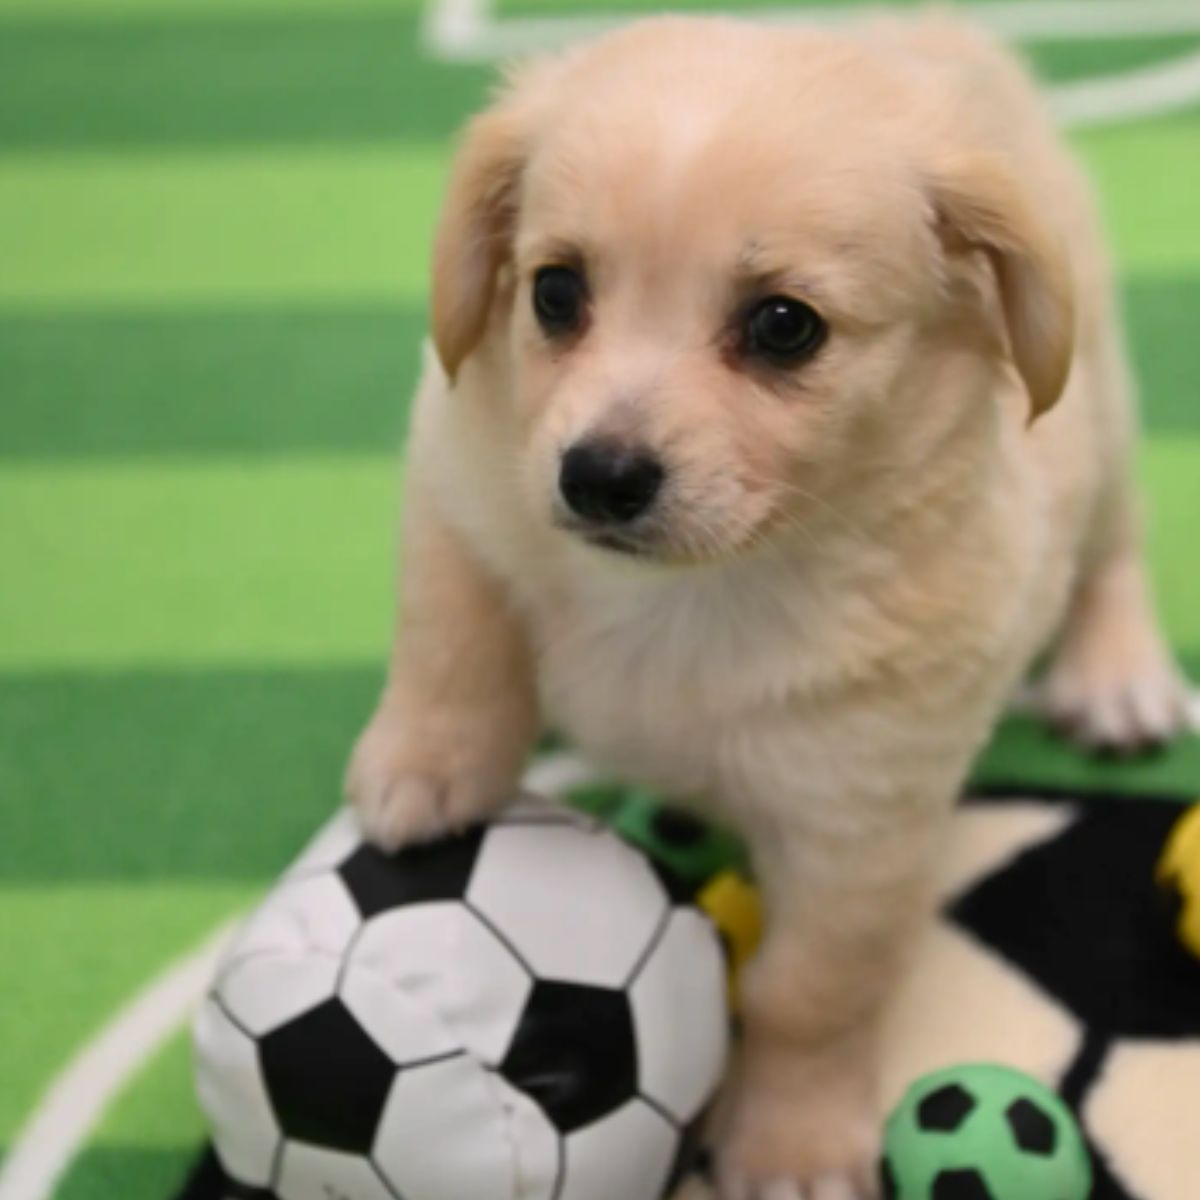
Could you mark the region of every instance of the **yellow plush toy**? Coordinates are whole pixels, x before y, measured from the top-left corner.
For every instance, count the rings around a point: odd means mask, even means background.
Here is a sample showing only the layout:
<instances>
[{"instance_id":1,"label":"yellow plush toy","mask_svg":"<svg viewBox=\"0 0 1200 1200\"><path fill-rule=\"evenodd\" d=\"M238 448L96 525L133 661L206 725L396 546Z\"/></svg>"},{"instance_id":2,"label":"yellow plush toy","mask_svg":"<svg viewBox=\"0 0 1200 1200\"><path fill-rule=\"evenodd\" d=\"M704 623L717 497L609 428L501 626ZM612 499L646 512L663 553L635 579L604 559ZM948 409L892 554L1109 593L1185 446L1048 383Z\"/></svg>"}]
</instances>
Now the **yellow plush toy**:
<instances>
[{"instance_id":1,"label":"yellow plush toy","mask_svg":"<svg viewBox=\"0 0 1200 1200\"><path fill-rule=\"evenodd\" d=\"M697 895L697 903L711 918L726 945L730 960L730 1002L736 1012L738 978L743 967L755 953L762 939L763 917L761 900L758 890L736 870L725 870L713 878Z\"/></svg>"},{"instance_id":2,"label":"yellow plush toy","mask_svg":"<svg viewBox=\"0 0 1200 1200\"><path fill-rule=\"evenodd\" d=\"M1179 906L1177 929L1180 940L1194 954L1200 958L1200 804L1196 804L1176 824L1171 833L1157 868L1157 882L1172 894Z\"/></svg>"}]
</instances>

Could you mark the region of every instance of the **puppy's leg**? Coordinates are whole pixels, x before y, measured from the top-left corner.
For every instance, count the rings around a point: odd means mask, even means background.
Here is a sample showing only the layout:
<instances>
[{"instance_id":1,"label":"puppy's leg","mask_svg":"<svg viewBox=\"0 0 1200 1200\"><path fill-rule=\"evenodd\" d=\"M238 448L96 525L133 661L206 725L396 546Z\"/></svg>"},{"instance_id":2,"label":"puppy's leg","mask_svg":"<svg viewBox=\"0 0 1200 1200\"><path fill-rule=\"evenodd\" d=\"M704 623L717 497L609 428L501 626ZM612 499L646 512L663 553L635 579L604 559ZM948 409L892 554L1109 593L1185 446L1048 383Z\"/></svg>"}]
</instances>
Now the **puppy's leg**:
<instances>
[{"instance_id":1,"label":"puppy's leg","mask_svg":"<svg viewBox=\"0 0 1200 1200\"><path fill-rule=\"evenodd\" d=\"M1135 438L1136 389L1125 354L1115 312L1104 311L1085 364L1102 475L1099 494L1082 550L1080 571L1063 629L1046 675L1031 691L1034 706L1054 726L1089 749L1127 753L1166 743L1189 724L1187 688L1165 644L1154 609L1143 554L1140 512L1132 465Z\"/></svg>"},{"instance_id":2,"label":"puppy's leg","mask_svg":"<svg viewBox=\"0 0 1200 1200\"><path fill-rule=\"evenodd\" d=\"M512 795L536 730L537 718L531 658L524 633L499 585L484 572L460 537L438 513L416 481L410 490L403 588L395 647L387 686L377 710L352 753L345 788L372 839L388 849L463 828Z\"/></svg>"},{"instance_id":3,"label":"puppy's leg","mask_svg":"<svg viewBox=\"0 0 1200 1200\"><path fill-rule=\"evenodd\" d=\"M931 818L926 827L898 837L833 837L797 831L787 845L765 846L758 860L770 911L768 941L746 977L743 1000L746 1031L739 1066L735 1076L719 1174L723 1200L865 1200L875 1197L880 1115L877 1102L878 1038L880 1012L931 905L929 846L939 821Z\"/></svg>"},{"instance_id":4,"label":"puppy's leg","mask_svg":"<svg viewBox=\"0 0 1200 1200\"><path fill-rule=\"evenodd\" d=\"M1165 744L1189 725L1188 691L1165 644L1155 616L1143 562L1136 549L1128 548L1110 556L1083 576L1072 602L1063 635L1047 674L1038 690L1038 706L1051 724L1090 750L1124 753L1136 752Z\"/></svg>"},{"instance_id":5,"label":"puppy's leg","mask_svg":"<svg viewBox=\"0 0 1200 1200\"><path fill-rule=\"evenodd\" d=\"M1034 690L1035 705L1055 727L1091 750L1130 753L1164 744L1189 726L1188 689L1165 643L1154 608L1142 550L1136 496L1123 453L1099 507L1091 541L1060 638L1046 676Z\"/></svg>"}]
</instances>

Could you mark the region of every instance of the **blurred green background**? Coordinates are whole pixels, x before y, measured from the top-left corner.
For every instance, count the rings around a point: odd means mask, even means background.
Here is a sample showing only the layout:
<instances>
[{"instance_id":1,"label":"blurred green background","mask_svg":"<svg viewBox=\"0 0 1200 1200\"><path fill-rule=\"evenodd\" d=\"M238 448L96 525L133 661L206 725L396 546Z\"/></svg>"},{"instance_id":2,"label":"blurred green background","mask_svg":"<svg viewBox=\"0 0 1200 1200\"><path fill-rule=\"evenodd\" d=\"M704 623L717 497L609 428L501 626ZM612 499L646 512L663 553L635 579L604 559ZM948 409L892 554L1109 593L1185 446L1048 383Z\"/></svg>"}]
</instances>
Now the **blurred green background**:
<instances>
[{"instance_id":1,"label":"blurred green background","mask_svg":"<svg viewBox=\"0 0 1200 1200\"><path fill-rule=\"evenodd\" d=\"M398 446L422 336L429 240L455 127L487 94L491 53L545 30L508 20L588 16L590 0L512 0L472 6L480 25L454 45L425 33L434 8L411 0L0 0L0 836L0 1147L12 1147L49 1080L150 977L258 891L335 802L342 758L379 682L390 624ZM1072 135L1098 181L1113 233L1146 403L1147 438L1141 465L1151 498L1153 560L1173 639L1200 672L1200 577L1194 549L1200 493L1200 102L1172 107L1093 123ZM182 1041L177 1040L121 1093L59 1192L72 1200L164 1200L200 1140ZM1090 86L1197 64L1200 19L1155 25L1155 1L1091 0L1098 17L1025 42L1047 81ZM1012 724L983 767L983 778L1097 788L1120 785L1200 791L1200 759L1194 746L1150 767L1096 767L1050 745L1030 725ZM607 11L655 7L639 0L600 0ZM1014 0L1005 10L1051 11L1041 0Z\"/></svg>"}]
</instances>

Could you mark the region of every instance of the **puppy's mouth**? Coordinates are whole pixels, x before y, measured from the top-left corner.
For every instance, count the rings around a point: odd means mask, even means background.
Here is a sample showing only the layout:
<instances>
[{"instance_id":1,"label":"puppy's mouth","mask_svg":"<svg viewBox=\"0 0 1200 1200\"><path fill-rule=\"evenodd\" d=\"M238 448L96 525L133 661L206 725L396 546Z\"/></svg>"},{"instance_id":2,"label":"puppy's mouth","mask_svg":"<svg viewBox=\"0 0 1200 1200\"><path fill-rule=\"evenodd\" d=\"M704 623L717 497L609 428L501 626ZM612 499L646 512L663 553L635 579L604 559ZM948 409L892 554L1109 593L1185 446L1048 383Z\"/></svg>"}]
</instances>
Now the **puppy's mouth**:
<instances>
[{"instance_id":1,"label":"puppy's mouth","mask_svg":"<svg viewBox=\"0 0 1200 1200\"><path fill-rule=\"evenodd\" d=\"M614 554L630 557L648 557L654 552L651 540L646 534L627 529L601 524L594 524L561 516L555 522L559 529L592 547Z\"/></svg>"},{"instance_id":2,"label":"puppy's mouth","mask_svg":"<svg viewBox=\"0 0 1200 1200\"><path fill-rule=\"evenodd\" d=\"M648 565L681 568L699 567L740 557L766 545L777 526L782 527L783 522L765 521L749 530L744 536L723 541L675 536L676 531L660 522L637 524L631 528L583 521L559 513L553 523L559 530L574 539L609 556L639 561Z\"/></svg>"},{"instance_id":3,"label":"puppy's mouth","mask_svg":"<svg viewBox=\"0 0 1200 1200\"><path fill-rule=\"evenodd\" d=\"M650 552L646 545L627 535L611 531L596 530L582 533L583 539L590 545L603 550L628 556L645 556Z\"/></svg>"}]
</instances>

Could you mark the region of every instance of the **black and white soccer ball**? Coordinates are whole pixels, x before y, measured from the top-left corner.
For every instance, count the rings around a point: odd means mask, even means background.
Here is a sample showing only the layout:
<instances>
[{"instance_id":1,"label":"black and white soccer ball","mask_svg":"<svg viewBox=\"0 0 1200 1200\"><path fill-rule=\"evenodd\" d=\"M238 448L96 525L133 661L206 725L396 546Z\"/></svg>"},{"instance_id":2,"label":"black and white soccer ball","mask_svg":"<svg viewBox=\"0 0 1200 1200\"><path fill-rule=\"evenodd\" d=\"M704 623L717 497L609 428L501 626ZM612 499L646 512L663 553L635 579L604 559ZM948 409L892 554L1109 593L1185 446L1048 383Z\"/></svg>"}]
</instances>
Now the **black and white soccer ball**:
<instances>
[{"instance_id":1,"label":"black and white soccer ball","mask_svg":"<svg viewBox=\"0 0 1200 1200\"><path fill-rule=\"evenodd\" d=\"M295 1200L660 1200L685 1164L694 1131L720 1080L728 1047L725 970L719 937L697 908L673 902L670 888L644 856L586 817L525 797L487 825L451 840L387 855L364 843L349 813L338 817L317 838L228 949L195 1026L198 1090L224 1171L247 1193Z\"/></svg>"}]
</instances>

